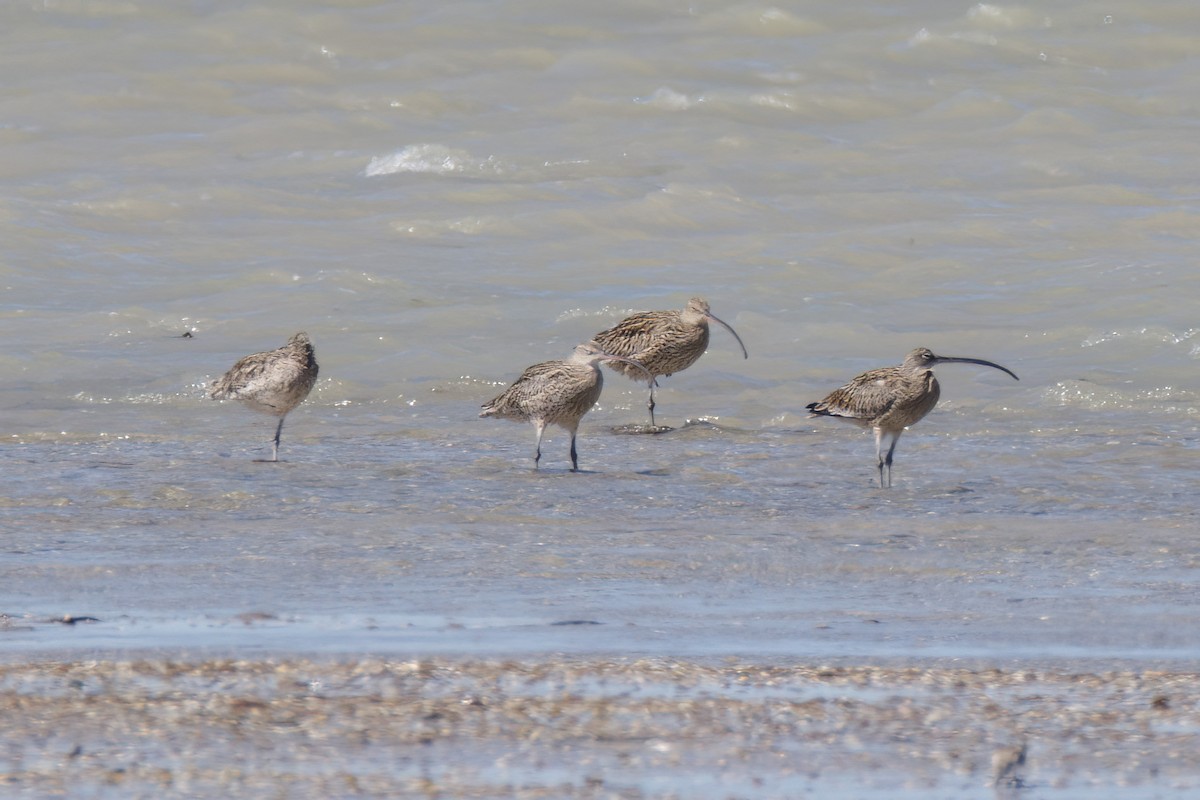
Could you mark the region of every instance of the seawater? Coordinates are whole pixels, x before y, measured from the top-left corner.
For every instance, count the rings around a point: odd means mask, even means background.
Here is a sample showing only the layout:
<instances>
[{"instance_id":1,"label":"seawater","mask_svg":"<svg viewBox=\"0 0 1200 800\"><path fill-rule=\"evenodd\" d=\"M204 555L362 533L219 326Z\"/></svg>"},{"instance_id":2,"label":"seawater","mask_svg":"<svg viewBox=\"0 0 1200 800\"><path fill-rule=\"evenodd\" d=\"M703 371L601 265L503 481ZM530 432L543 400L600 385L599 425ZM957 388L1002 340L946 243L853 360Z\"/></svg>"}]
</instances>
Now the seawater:
<instances>
[{"instance_id":1,"label":"seawater","mask_svg":"<svg viewBox=\"0 0 1200 800\"><path fill-rule=\"evenodd\" d=\"M61 651L601 652L785 658L1175 661L1196 658L1197 273L1193 265L1200 196L1195 10L1166 0L1104 9L1092 3L1009 4L557 4L544 2L160 4L107 0L43 0L0 7L0 241L0 410L0 610L22 623L0 639L6 658ZM552 429L536 474L531 427L476 418L478 408L531 363L557 357L634 310L680 307L698 294L746 340L748 361L720 327L699 364L661 382L657 415L677 430L661 436L623 436L613 428L645 421L645 388L614 375L580 431L581 474L569 474L565 435ZM804 407L864 369L896 363L914 346L1002 362L1022 379L964 365L941 368L943 403L899 442L893 491L877 490L870 435L805 415ZM281 465L263 465L274 421L206 398L205 386L245 353L276 347L299 329L313 336L322 378L284 428ZM51 624L61 614L97 616L101 623Z\"/></svg>"}]
</instances>

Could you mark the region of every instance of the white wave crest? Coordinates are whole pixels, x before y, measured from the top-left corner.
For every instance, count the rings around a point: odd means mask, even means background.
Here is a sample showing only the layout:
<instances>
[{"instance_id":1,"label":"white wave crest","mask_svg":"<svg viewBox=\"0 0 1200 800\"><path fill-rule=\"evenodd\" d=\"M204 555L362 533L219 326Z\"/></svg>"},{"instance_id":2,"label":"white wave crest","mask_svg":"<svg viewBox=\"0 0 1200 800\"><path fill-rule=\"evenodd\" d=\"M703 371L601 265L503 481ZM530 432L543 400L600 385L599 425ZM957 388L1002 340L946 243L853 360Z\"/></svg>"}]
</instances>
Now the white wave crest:
<instances>
[{"instance_id":1,"label":"white wave crest","mask_svg":"<svg viewBox=\"0 0 1200 800\"><path fill-rule=\"evenodd\" d=\"M449 174L469 172L479 172L498 173L502 171L499 164L491 157L481 160L474 157L468 152L438 144L413 144L389 155L372 158L365 170L365 176L371 177L405 172L435 174Z\"/></svg>"}]
</instances>

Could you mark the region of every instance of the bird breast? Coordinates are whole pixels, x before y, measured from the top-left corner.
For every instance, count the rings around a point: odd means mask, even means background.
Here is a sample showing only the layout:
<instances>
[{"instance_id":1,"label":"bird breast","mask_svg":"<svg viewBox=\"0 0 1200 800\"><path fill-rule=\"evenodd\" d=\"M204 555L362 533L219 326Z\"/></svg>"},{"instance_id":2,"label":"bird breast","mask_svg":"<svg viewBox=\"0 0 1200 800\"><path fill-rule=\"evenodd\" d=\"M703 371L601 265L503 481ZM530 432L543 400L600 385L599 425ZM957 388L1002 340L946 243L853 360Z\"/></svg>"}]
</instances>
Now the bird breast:
<instances>
[{"instance_id":1,"label":"bird breast","mask_svg":"<svg viewBox=\"0 0 1200 800\"><path fill-rule=\"evenodd\" d=\"M889 388L895 399L888 410L875 421L875 426L887 429L901 429L916 423L925 417L938 403L940 396L940 386L931 370L923 370L924 374L897 380Z\"/></svg>"}]
</instances>

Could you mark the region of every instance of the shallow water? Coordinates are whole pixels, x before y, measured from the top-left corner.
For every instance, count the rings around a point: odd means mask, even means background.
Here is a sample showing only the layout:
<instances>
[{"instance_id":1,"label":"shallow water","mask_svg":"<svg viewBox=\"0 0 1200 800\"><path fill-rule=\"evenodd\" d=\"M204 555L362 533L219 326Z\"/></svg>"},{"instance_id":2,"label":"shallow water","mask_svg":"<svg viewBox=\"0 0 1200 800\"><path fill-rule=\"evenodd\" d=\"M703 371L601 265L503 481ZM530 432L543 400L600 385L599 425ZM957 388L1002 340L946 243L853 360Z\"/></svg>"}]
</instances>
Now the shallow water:
<instances>
[{"instance_id":1,"label":"shallow water","mask_svg":"<svg viewBox=\"0 0 1200 800\"><path fill-rule=\"evenodd\" d=\"M1177 657L1189 632L1198 406L1190 233L1197 218L1195 73L1186 12L1167 2L1102 16L1090 4L1057 4L1047 12L993 5L789 9L713 4L655 10L625 4L585 13L531 2L455 3L425 9L391 3L192 5L169 10L119 3L12 3L2 12L7 73L20 76L0 107L4 171L4 387L5 612L137 619L103 647L151 647L183 620L216 619L191 631L197 647L237 645L226 615L258 610L296 621L275 647L324 650L335 627L350 649L386 646L378 630L336 621L373 618L461 623L430 648L660 648L648 632L697 621L669 644L682 651L842 652L809 631L814 612L892 617L908 595L935 609L978 607L976 635L945 636L936 614L899 637L855 630L864 656L1013 654L1011 637L990 633L1031 601L1092 611L1108 635L1064 617L1043 654L1111 654ZM478 407L532 362L556 357L634 309L677 307L698 293L748 342L748 361L719 327L702 362L662 382L658 415L678 430L663 436L620 436L612 429L645 421L643 387L611 374L599 408L583 421L580 475L565 474L566 439L552 429L541 474L531 472L532 430L476 417ZM875 490L870 436L805 415L802 407L863 369L896 362L914 345L1001 361L1022 378L953 364L942 369L943 403L899 443L894 491ZM204 386L244 353L276 346L301 327L314 337L322 372L316 392L287 422L281 467L249 463L266 452L272 421L205 399ZM81 631L38 628L31 646L74 647ZM541 623L594 615L609 624L597 630L551 629ZM498 608L525 633L467 633L492 627ZM980 583L996 584L1005 601L975 597Z\"/></svg>"},{"instance_id":2,"label":"shallow water","mask_svg":"<svg viewBox=\"0 0 1200 800\"><path fill-rule=\"evenodd\" d=\"M21 474L7 502L6 607L31 615L26 630L5 635L6 651L16 654L59 648L109 650L167 647L199 652L253 651L526 653L539 651L797 657L830 659L1195 660L1197 534L1184 498L1118 504L1092 476L1018 482L1019 453L986 467L993 475L964 476L939 463L940 441L910 448L910 478L889 492L870 487L874 471L858 448L812 432L748 432L697 425L659 436L615 435L595 427L586 441L592 468L574 475L561 463L534 473L524 461L529 435L524 426L495 426L497 441L331 434L311 409L296 416L290 461L276 465L252 463L253 447L237 441L229 451L205 452L209 443L129 440L16 444L3 448L6 474ZM45 620L64 613L100 617L101 624L51 625ZM835 457L858 475L824 474Z\"/></svg>"},{"instance_id":3,"label":"shallow water","mask_svg":"<svg viewBox=\"0 0 1200 800\"><path fill-rule=\"evenodd\" d=\"M1193 238L1200 216L1196 11L1167 1L1131 6L854 3L820 7L610 4L586 9L540 2L178 4L164 7L112 0L29 0L0 7L0 236L1 240L0 610L0 660L165 653L632 654L783 659L1164 665L1197 659L1196 461L1200 445ZM563 432L549 432L541 472L531 470L532 428L477 418L477 409L531 363L557 357L633 310L679 307L698 294L746 341L748 360L720 327L699 364L661 382L657 415L677 430L656 437L613 432L645 420L645 388L614 375L580 432L581 474L570 474ZM914 346L1002 362L1021 378L960 364L941 367L942 404L900 440L892 491L877 490L870 435L806 415L803 407L866 368L896 363ZM251 463L268 452L273 420L206 399L204 387L245 353L276 347L301 328L313 336L322 372L316 391L286 422L280 466Z\"/></svg>"}]
</instances>

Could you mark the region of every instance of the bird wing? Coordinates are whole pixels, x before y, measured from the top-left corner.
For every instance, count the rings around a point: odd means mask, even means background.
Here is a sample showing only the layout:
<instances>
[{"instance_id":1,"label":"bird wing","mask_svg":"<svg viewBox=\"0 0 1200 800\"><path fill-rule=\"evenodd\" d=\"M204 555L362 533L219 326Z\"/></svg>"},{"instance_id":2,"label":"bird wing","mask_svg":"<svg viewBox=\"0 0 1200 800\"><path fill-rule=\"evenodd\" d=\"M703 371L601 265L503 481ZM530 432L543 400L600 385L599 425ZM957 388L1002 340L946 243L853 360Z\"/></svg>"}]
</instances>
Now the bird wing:
<instances>
[{"instance_id":1,"label":"bird wing","mask_svg":"<svg viewBox=\"0 0 1200 800\"><path fill-rule=\"evenodd\" d=\"M251 354L239 359L230 369L213 383L211 389L211 396L216 399L225 399L234 398L251 382L258 378L263 372L268 362L269 352Z\"/></svg>"},{"instance_id":2,"label":"bird wing","mask_svg":"<svg viewBox=\"0 0 1200 800\"><path fill-rule=\"evenodd\" d=\"M483 415L512 413L535 413L544 405L565 393L565 388L570 386L573 378L578 379L573 365L563 361L550 361L536 364L526 368L519 378L502 393L483 406L484 411Z\"/></svg>"},{"instance_id":3,"label":"bird wing","mask_svg":"<svg viewBox=\"0 0 1200 800\"><path fill-rule=\"evenodd\" d=\"M835 390L822 400L807 407L814 416L832 416L857 420L868 421L879 418L889 410L895 402L897 395L892 385L892 375L888 369L870 371L857 377L849 383Z\"/></svg>"},{"instance_id":4,"label":"bird wing","mask_svg":"<svg viewBox=\"0 0 1200 800\"><path fill-rule=\"evenodd\" d=\"M650 311L632 314L614 326L597 334L592 338L608 353L633 358L647 350L656 340L662 338L666 326L670 325L673 320L673 312Z\"/></svg>"},{"instance_id":5,"label":"bird wing","mask_svg":"<svg viewBox=\"0 0 1200 800\"><path fill-rule=\"evenodd\" d=\"M562 361L552 361L536 364L528 367L514 384L514 388L519 386L528 394L540 394L553 390L556 386L561 386L569 380L573 372L570 365Z\"/></svg>"},{"instance_id":6,"label":"bird wing","mask_svg":"<svg viewBox=\"0 0 1200 800\"><path fill-rule=\"evenodd\" d=\"M271 388L278 384L285 384L299 369L299 365L291 365L284 354L277 350L251 355L240 360L225 376L228 383L227 390L235 394L245 392Z\"/></svg>"}]
</instances>

